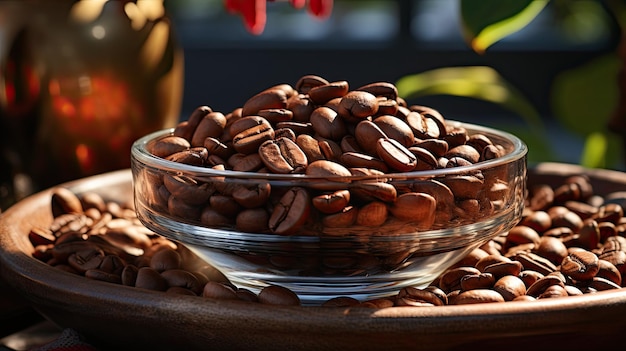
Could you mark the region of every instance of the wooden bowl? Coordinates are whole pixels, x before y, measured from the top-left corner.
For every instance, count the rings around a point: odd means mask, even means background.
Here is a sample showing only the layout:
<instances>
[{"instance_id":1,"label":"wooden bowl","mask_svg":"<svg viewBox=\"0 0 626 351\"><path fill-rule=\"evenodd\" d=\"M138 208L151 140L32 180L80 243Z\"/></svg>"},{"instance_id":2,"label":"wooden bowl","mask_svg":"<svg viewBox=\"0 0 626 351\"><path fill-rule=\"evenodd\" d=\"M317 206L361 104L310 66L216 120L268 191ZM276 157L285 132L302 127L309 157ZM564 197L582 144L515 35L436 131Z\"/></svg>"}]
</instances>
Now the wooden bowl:
<instances>
[{"instance_id":1,"label":"wooden bowl","mask_svg":"<svg viewBox=\"0 0 626 351\"><path fill-rule=\"evenodd\" d=\"M107 345L114 349L150 349L221 350L274 349L297 350L398 350L403 349L436 350L463 350L476 347L510 350L576 350L584 348L603 349L620 341L626 329L626 289L620 289L573 297L533 301L435 307L400 307L380 309L276 306L167 294L91 280L56 269L31 257L32 248L27 234L33 226L45 226L53 220L50 211L51 192L50 188L21 201L0 215L0 276L12 287L26 298L42 315L62 327L74 328L99 345ZM529 169L529 185L537 182L557 184L567 175L586 173L591 179L597 194L626 189L626 174L617 171L583 169L572 165L546 163ZM123 170L79 180L65 184L77 193L94 191L111 200L128 201L132 195L131 171Z\"/></svg>"}]
</instances>

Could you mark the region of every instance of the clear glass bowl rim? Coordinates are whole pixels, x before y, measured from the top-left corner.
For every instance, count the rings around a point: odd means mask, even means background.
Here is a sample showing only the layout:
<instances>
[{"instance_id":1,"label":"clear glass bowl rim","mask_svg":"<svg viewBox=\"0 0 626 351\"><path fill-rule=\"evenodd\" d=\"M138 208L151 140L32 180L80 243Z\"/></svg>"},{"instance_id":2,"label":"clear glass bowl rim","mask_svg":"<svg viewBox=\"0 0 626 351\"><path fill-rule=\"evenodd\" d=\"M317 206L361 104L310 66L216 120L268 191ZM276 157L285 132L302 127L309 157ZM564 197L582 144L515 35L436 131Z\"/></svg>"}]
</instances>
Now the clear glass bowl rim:
<instances>
[{"instance_id":1,"label":"clear glass bowl rim","mask_svg":"<svg viewBox=\"0 0 626 351\"><path fill-rule=\"evenodd\" d=\"M174 127L153 132L142 137L134 142L131 149L131 156L147 166L169 173L182 173L199 176L216 176L249 179L280 180L287 181L323 179L303 174L286 174L247 172L227 170L218 170L208 167L194 166L167 160L156 156L148 151L147 145L154 140L173 134ZM518 137L510 133L492 128L447 119L446 124L456 127L463 127L474 134L478 133L486 135L490 138L494 136L511 144L512 149L509 153L494 159L478 162L471 165L431 170L396 173L385 173L384 178L407 178L426 179L436 177L443 177L458 174L466 174L512 163L526 156L528 151L527 145ZM381 176L358 176L324 176L324 180L340 179L344 180L363 180L377 178Z\"/></svg>"}]
</instances>

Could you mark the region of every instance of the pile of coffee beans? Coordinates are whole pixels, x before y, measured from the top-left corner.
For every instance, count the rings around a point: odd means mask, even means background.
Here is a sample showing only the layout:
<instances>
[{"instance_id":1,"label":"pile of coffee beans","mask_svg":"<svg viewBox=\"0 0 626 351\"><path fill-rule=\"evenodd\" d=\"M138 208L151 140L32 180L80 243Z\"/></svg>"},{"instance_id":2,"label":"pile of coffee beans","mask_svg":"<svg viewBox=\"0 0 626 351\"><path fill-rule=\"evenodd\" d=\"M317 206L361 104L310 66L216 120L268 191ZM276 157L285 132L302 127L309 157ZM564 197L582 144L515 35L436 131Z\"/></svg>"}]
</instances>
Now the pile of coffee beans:
<instances>
[{"instance_id":1,"label":"pile of coffee beans","mask_svg":"<svg viewBox=\"0 0 626 351\"><path fill-rule=\"evenodd\" d=\"M564 179L562 184L555 187L543 184L529 184L524 216L514 228L480 247L445 272L429 286L423 289L412 287L403 288L394 296L364 301L342 296L328 300L323 306L356 306L376 308L396 306L432 306L532 300L580 295L610 289L619 289L626 285L626 230L623 208L626 204L626 192L617 192L600 196L595 193L586 175L576 175ZM33 256L55 267L90 279L176 294L193 295L219 299L235 299L252 302L286 305L300 305L299 298L290 290L274 285L266 287L258 294L234 286L221 273L205 263L185 248L159 236L143 227L137 218L132 205L104 201L101 196L91 193L77 195L64 188L57 188L52 197L51 210L55 219L48 228L31 228L30 240L34 247Z\"/></svg>"},{"instance_id":2,"label":"pile of coffee beans","mask_svg":"<svg viewBox=\"0 0 626 351\"><path fill-rule=\"evenodd\" d=\"M176 174L145 167L144 173L138 172L137 181L142 187L138 199L156 213L209 227L233 228L239 231L285 235L342 235L348 227L353 234L361 227L366 231L394 232L393 225L409 223L420 230L435 229L475 222L511 205L523 186L516 176L516 165L502 165L448 176L398 179L388 174L459 167L497 158L512 151L512 146L496 142L486 134L472 134L459 124L448 123L437 110L424 106L407 106L392 83L378 82L351 89L347 81L330 82L320 76L308 75L300 78L294 85L280 84L259 92L234 111L224 114L205 106L198 107L187 120L180 122L171 134L147 144L148 151L155 156L184 164L228 171L280 174L302 174L313 178L307 183L294 180L294 186L278 186L258 177L242 178L218 176L182 171Z\"/></svg>"},{"instance_id":3,"label":"pile of coffee beans","mask_svg":"<svg viewBox=\"0 0 626 351\"><path fill-rule=\"evenodd\" d=\"M127 286L169 293L200 296L223 299L239 299L269 304L300 305L299 297L291 291L279 286L268 286L258 294L234 286L218 271L201 260L186 248L160 236L156 235L141 224L137 218L132 203L122 204L105 200L97 193L86 193L78 196L66 188L59 187L54 190L51 201L51 209L54 219L50 226L45 228L35 227L29 232L29 238L34 247L33 257L59 269L91 279Z\"/></svg>"}]
</instances>

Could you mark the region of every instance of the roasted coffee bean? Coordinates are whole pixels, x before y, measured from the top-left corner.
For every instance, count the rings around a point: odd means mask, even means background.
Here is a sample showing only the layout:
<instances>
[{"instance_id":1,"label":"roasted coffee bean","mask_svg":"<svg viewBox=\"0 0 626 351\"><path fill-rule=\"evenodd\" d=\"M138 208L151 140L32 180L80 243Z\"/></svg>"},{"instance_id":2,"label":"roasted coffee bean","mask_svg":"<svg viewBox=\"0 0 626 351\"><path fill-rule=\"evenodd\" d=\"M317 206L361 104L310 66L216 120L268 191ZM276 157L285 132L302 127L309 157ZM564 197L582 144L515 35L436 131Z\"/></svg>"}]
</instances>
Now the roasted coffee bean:
<instances>
[{"instance_id":1,"label":"roasted coffee bean","mask_svg":"<svg viewBox=\"0 0 626 351\"><path fill-rule=\"evenodd\" d=\"M58 187L54 189L51 198L51 207L52 213L55 218L63 214L76 213L83 213L83 208L79 198L71 191L69 189L62 187Z\"/></svg>"},{"instance_id":2,"label":"roasted coffee bean","mask_svg":"<svg viewBox=\"0 0 626 351\"><path fill-rule=\"evenodd\" d=\"M303 150L293 141L286 138L282 137L272 140L268 140L261 144L258 151L261 158L266 167L274 173L284 174L295 173L304 173L308 163L307 157Z\"/></svg>"},{"instance_id":3,"label":"roasted coffee bean","mask_svg":"<svg viewBox=\"0 0 626 351\"><path fill-rule=\"evenodd\" d=\"M343 119L339 117L337 112L328 107L323 106L316 109L311 113L310 122L314 130L320 137L336 141L340 141L347 133L346 127Z\"/></svg>"},{"instance_id":4,"label":"roasted coffee bean","mask_svg":"<svg viewBox=\"0 0 626 351\"><path fill-rule=\"evenodd\" d=\"M222 113L215 111L211 112L204 116L197 126L194 132L190 141L191 146L194 147L203 146L206 138L210 137L215 138L219 138L222 134L227 123L226 118Z\"/></svg>"},{"instance_id":5,"label":"roasted coffee bean","mask_svg":"<svg viewBox=\"0 0 626 351\"><path fill-rule=\"evenodd\" d=\"M205 165L208 157L208 152L206 148L202 147L195 147L193 148L187 149L177 152L166 157L167 160L184 164L195 166L201 166Z\"/></svg>"},{"instance_id":6,"label":"roasted coffee bean","mask_svg":"<svg viewBox=\"0 0 626 351\"><path fill-rule=\"evenodd\" d=\"M350 203L350 192L347 190L337 190L337 191L327 194L318 195L312 199L312 205L318 210L323 213L327 214L340 212L342 210Z\"/></svg>"},{"instance_id":7,"label":"roasted coffee bean","mask_svg":"<svg viewBox=\"0 0 626 351\"><path fill-rule=\"evenodd\" d=\"M386 138L381 138L377 140L377 155L392 169L401 172L407 172L415 169L417 165L417 159L414 154L410 152L407 148L394 139Z\"/></svg>"},{"instance_id":8,"label":"roasted coffee bean","mask_svg":"<svg viewBox=\"0 0 626 351\"><path fill-rule=\"evenodd\" d=\"M274 139L275 132L271 124L265 119L259 116L253 116L249 115L236 121L231 125L230 132L231 133L233 146L236 151L243 154L251 154L257 152L259 147L263 142Z\"/></svg>"},{"instance_id":9,"label":"roasted coffee bean","mask_svg":"<svg viewBox=\"0 0 626 351\"><path fill-rule=\"evenodd\" d=\"M323 302L322 305L324 307L351 307L356 306L360 304L360 301L352 297L346 296L337 296L339 297L335 297Z\"/></svg>"},{"instance_id":10,"label":"roasted coffee bean","mask_svg":"<svg viewBox=\"0 0 626 351\"><path fill-rule=\"evenodd\" d=\"M435 221L435 217L437 201L434 197L426 193L407 192L398 196L393 204L389 208L390 213L399 219L419 223L419 226L423 228L430 228Z\"/></svg>"},{"instance_id":11,"label":"roasted coffee bean","mask_svg":"<svg viewBox=\"0 0 626 351\"><path fill-rule=\"evenodd\" d=\"M183 138L190 142L196 129L201 120L208 114L212 112L211 108L207 106L198 106L192 113L189 118L185 121L180 122L175 128L172 135Z\"/></svg>"},{"instance_id":12,"label":"roasted coffee bean","mask_svg":"<svg viewBox=\"0 0 626 351\"><path fill-rule=\"evenodd\" d=\"M327 102L335 98L340 98L346 95L349 91L349 82L341 80L343 81L328 82L328 84L316 86L311 88L308 92L309 97L315 104L322 105Z\"/></svg>"},{"instance_id":13,"label":"roasted coffee bean","mask_svg":"<svg viewBox=\"0 0 626 351\"><path fill-rule=\"evenodd\" d=\"M440 306L444 305L444 301L438 296L433 292L426 289L419 289L412 287L407 287L400 290L396 296L395 303L396 306L422 306L426 305L435 306Z\"/></svg>"},{"instance_id":14,"label":"roasted coffee bean","mask_svg":"<svg viewBox=\"0 0 626 351\"><path fill-rule=\"evenodd\" d=\"M152 257L150 261L150 267L158 272L162 272L167 270L178 269L181 267L181 258L180 254L176 251L172 249L164 249L156 252Z\"/></svg>"},{"instance_id":15,"label":"roasted coffee bean","mask_svg":"<svg viewBox=\"0 0 626 351\"><path fill-rule=\"evenodd\" d=\"M310 163L319 160L325 159L325 158L320 148L318 140L311 136L307 134L299 134L296 138L296 143L305 154L307 158L307 162Z\"/></svg>"},{"instance_id":16,"label":"roasted coffee bean","mask_svg":"<svg viewBox=\"0 0 626 351\"><path fill-rule=\"evenodd\" d=\"M492 273L481 273L479 274L471 274L465 275L461 278L460 283L460 287L462 291L466 291L476 289L492 288L496 280Z\"/></svg>"},{"instance_id":17,"label":"roasted coffee bean","mask_svg":"<svg viewBox=\"0 0 626 351\"><path fill-rule=\"evenodd\" d=\"M577 250L573 251L570 251L570 254L564 258L561 264L560 269L563 274L567 275L576 280L590 280L597 274L600 268L599 265L599 259L594 253L584 250Z\"/></svg>"},{"instance_id":18,"label":"roasted coffee bean","mask_svg":"<svg viewBox=\"0 0 626 351\"><path fill-rule=\"evenodd\" d=\"M217 299L230 300L237 300L238 297L235 291L231 286L222 283L210 281L203 286L202 296L204 297Z\"/></svg>"},{"instance_id":19,"label":"roasted coffee bean","mask_svg":"<svg viewBox=\"0 0 626 351\"><path fill-rule=\"evenodd\" d=\"M355 221L355 225L359 226L370 227L374 227L382 225L387 219L389 210L386 204L382 202L378 201L372 201L361 207L358 212Z\"/></svg>"},{"instance_id":20,"label":"roasted coffee bean","mask_svg":"<svg viewBox=\"0 0 626 351\"><path fill-rule=\"evenodd\" d=\"M175 153L189 149L191 146L190 142L186 139L178 136L172 135L173 136L168 136L161 139L156 142L149 148L150 152L159 157L164 158Z\"/></svg>"},{"instance_id":21,"label":"roasted coffee bean","mask_svg":"<svg viewBox=\"0 0 626 351\"><path fill-rule=\"evenodd\" d=\"M275 285L271 285L261 289L258 295L258 301L263 304L276 305L287 305L296 306L300 304L300 299L295 293L288 289L281 286Z\"/></svg>"},{"instance_id":22,"label":"roasted coffee bean","mask_svg":"<svg viewBox=\"0 0 626 351\"><path fill-rule=\"evenodd\" d=\"M285 90L283 89L273 87L265 90L253 96L244 103L242 107L242 115L243 117L256 115L260 110L275 109L281 109L286 108L288 96Z\"/></svg>"},{"instance_id":23,"label":"roasted coffee bean","mask_svg":"<svg viewBox=\"0 0 626 351\"><path fill-rule=\"evenodd\" d=\"M282 196L278 204L275 205L269 220L269 228L273 233L281 235L289 235L295 233L308 219L311 201L309 193L306 189L297 187L292 187Z\"/></svg>"},{"instance_id":24,"label":"roasted coffee bean","mask_svg":"<svg viewBox=\"0 0 626 351\"><path fill-rule=\"evenodd\" d=\"M148 267L142 267L138 269L135 283L135 287L144 289L160 291L164 291L168 288L167 281L160 275L158 271L152 268Z\"/></svg>"},{"instance_id":25,"label":"roasted coffee bean","mask_svg":"<svg viewBox=\"0 0 626 351\"><path fill-rule=\"evenodd\" d=\"M497 292L503 297L505 301L511 301L518 297L526 295L527 291L526 287L523 280L514 275L506 275L496 281L493 286L493 289Z\"/></svg>"},{"instance_id":26,"label":"roasted coffee bean","mask_svg":"<svg viewBox=\"0 0 626 351\"><path fill-rule=\"evenodd\" d=\"M454 298L454 305L472 304L483 303L489 303L504 302L505 300L501 294L494 290L488 289L475 289L473 290L463 291Z\"/></svg>"},{"instance_id":27,"label":"roasted coffee bean","mask_svg":"<svg viewBox=\"0 0 626 351\"><path fill-rule=\"evenodd\" d=\"M341 98L337 112L340 116L348 121L355 121L375 115L378 111L378 101L375 96L369 92L360 90L355 90L345 94Z\"/></svg>"}]
</instances>

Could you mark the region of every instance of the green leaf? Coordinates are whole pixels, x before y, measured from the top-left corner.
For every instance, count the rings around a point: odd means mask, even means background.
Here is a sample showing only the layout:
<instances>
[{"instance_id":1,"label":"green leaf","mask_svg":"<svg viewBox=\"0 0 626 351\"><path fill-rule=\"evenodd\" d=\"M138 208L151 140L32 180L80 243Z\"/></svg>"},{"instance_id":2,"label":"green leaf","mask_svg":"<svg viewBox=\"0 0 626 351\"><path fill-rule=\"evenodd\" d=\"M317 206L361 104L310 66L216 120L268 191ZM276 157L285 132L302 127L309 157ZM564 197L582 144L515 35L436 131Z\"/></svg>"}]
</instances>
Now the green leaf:
<instances>
[{"instance_id":1,"label":"green leaf","mask_svg":"<svg viewBox=\"0 0 626 351\"><path fill-rule=\"evenodd\" d=\"M531 128L543 135L543 122L538 112L519 90L509 83L494 69L486 66L467 66L465 67L450 67L435 69L412 75L404 76L396 82L399 95L407 99L421 96L436 95L447 95L467 97L494 103L519 115Z\"/></svg>"},{"instance_id":2,"label":"green leaf","mask_svg":"<svg viewBox=\"0 0 626 351\"><path fill-rule=\"evenodd\" d=\"M594 59L580 66L562 72L554 79L551 91L551 102L555 118L566 128L584 137L593 131L606 131L608 122L618 103L619 96L618 83L618 75L621 65L619 57L615 54L609 54Z\"/></svg>"},{"instance_id":3,"label":"green leaf","mask_svg":"<svg viewBox=\"0 0 626 351\"><path fill-rule=\"evenodd\" d=\"M550 0L460 0L461 8L460 6L464 37L472 49L478 53L484 53L485 50L499 40L520 30L530 23L545 7Z\"/></svg>"},{"instance_id":4,"label":"green leaf","mask_svg":"<svg viewBox=\"0 0 626 351\"><path fill-rule=\"evenodd\" d=\"M606 135L602 133L597 132L588 134L586 139L581 158L580 163L583 166L591 168L602 168L606 167L606 156L608 141Z\"/></svg>"}]
</instances>

